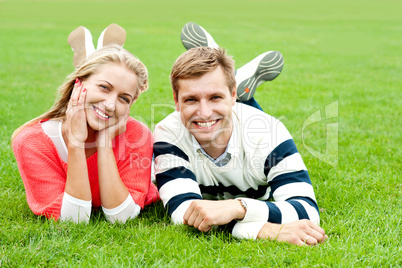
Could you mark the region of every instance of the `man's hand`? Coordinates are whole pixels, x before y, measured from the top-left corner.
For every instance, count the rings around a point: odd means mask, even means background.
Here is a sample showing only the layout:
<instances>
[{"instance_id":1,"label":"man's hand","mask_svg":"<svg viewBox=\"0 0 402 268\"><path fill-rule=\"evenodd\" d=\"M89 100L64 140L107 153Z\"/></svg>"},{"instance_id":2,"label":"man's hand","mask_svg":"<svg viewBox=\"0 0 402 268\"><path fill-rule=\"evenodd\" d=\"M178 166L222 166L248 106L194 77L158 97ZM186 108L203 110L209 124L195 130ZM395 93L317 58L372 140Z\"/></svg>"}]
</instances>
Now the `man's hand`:
<instances>
[{"instance_id":1,"label":"man's hand","mask_svg":"<svg viewBox=\"0 0 402 268\"><path fill-rule=\"evenodd\" d=\"M315 245L319 243L323 243L328 237L323 229L311 221L304 219L293 222L285 224L280 224L268 223L264 224L257 237L258 238L268 239L288 242L297 245Z\"/></svg>"},{"instance_id":2,"label":"man's hand","mask_svg":"<svg viewBox=\"0 0 402 268\"><path fill-rule=\"evenodd\" d=\"M206 232L210 230L213 225L222 225L226 224L230 222L234 219L243 219L245 215L246 211L238 200L221 200L217 201L203 200L194 200L190 205L183 217L183 223L187 225L195 227L201 231Z\"/></svg>"}]
</instances>

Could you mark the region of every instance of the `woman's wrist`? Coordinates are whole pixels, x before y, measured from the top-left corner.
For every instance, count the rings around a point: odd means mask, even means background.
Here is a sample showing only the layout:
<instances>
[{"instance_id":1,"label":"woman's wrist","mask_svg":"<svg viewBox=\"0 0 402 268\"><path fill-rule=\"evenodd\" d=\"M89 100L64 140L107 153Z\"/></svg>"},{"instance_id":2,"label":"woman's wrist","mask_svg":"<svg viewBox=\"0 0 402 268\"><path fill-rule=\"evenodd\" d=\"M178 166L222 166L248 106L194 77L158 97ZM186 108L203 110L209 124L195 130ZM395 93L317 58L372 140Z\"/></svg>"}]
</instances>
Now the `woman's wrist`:
<instances>
[{"instance_id":1,"label":"woman's wrist","mask_svg":"<svg viewBox=\"0 0 402 268\"><path fill-rule=\"evenodd\" d=\"M85 142L79 141L77 139L73 138L68 138L68 141L67 148L70 153L70 150L83 151L85 151Z\"/></svg>"},{"instance_id":2,"label":"woman's wrist","mask_svg":"<svg viewBox=\"0 0 402 268\"><path fill-rule=\"evenodd\" d=\"M110 136L110 133L99 133L98 135L97 142L96 144L98 149L111 148L112 148L113 144L113 140Z\"/></svg>"}]
</instances>

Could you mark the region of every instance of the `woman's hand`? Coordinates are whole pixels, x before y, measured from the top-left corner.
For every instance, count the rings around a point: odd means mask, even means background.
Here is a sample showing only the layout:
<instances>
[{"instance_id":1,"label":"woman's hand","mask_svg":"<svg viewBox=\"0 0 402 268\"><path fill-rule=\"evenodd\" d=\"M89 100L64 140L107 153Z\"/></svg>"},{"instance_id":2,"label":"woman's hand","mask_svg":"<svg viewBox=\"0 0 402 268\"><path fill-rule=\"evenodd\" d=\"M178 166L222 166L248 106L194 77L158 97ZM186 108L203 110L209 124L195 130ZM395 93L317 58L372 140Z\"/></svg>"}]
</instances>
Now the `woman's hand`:
<instances>
[{"instance_id":1,"label":"woman's hand","mask_svg":"<svg viewBox=\"0 0 402 268\"><path fill-rule=\"evenodd\" d=\"M86 90L83 86L80 80L77 77L68 105L66 115L66 124L68 143L81 148L85 148L85 142L88 136L87 121L85 109Z\"/></svg>"},{"instance_id":2,"label":"woman's hand","mask_svg":"<svg viewBox=\"0 0 402 268\"><path fill-rule=\"evenodd\" d=\"M130 193L120 177L119 170L112 146L113 139L122 133L126 131L126 127L129 113L129 108L125 114L117 122L117 123L99 131L97 134L97 138L98 166L98 177L100 194L102 207L109 209L115 208L124 202L129 194Z\"/></svg>"},{"instance_id":3,"label":"woman's hand","mask_svg":"<svg viewBox=\"0 0 402 268\"><path fill-rule=\"evenodd\" d=\"M86 115L85 108L86 90L77 78L68 104L66 115L66 122L63 123L67 139L68 153L68 163L67 176L65 188L65 192L74 197L83 200L89 201L92 197L89 181L85 150L85 142L88 136L87 120Z\"/></svg>"},{"instance_id":4,"label":"woman's hand","mask_svg":"<svg viewBox=\"0 0 402 268\"><path fill-rule=\"evenodd\" d=\"M127 121L129 116L130 109L127 109L127 111L125 115L120 118L117 122L117 124L109 126L106 128L98 132L97 141L97 147L100 148L111 148L113 139L122 133L124 133L126 130Z\"/></svg>"}]
</instances>

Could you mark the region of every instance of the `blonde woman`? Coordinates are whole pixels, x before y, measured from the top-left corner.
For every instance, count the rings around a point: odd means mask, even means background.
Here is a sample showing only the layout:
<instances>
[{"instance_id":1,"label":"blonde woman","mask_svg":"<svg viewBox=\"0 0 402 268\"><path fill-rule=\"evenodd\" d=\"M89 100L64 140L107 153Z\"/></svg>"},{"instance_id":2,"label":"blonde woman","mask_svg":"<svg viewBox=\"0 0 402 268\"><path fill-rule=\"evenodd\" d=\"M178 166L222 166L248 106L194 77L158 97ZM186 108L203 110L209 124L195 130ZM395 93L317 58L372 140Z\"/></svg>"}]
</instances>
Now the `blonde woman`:
<instances>
[{"instance_id":1,"label":"blonde woman","mask_svg":"<svg viewBox=\"0 0 402 268\"><path fill-rule=\"evenodd\" d=\"M76 222L88 222L93 209L101 207L107 219L112 222L118 221L123 223L127 220L136 217L144 206L160 199L155 186L151 181L152 146L153 140L151 131L143 124L129 116L130 108L140 94L148 89L148 76L146 67L142 62L119 45L107 45L93 53L81 63L59 88L61 97L49 111L25 124L13 133L12 145L22 179L25 187L28 204L34 214L62 220L72 220Z\"/></svg>"}]
</instances>

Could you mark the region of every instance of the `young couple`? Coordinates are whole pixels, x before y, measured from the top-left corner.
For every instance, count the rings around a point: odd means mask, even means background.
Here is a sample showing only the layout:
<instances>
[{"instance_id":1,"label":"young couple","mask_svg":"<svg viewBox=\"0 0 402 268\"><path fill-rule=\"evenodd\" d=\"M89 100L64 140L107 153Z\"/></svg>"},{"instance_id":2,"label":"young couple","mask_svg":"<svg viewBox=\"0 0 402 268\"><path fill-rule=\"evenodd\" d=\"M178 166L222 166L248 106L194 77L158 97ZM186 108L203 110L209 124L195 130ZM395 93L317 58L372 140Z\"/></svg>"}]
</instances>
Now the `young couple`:
<instances>
[{"instance_id":1,"label":"young couple","mask_svg":"<svg viewBox=\"0 0 402 268\"><path fill-rule=\"evenodd\" d=\"M275 79L283 68L282 55L274 50L264 53L235 71L234 62L202 27L191 22L183 27L181 35L182 43L188 50L175 61L170 75L176 111L157 124L153 135L147 127L129 116L130 108L141 92L148 89L148 77L146 67L134 56L122 48L125 38L125 30L113 23L102 33L98 41L98 49L94 49L89 31L82 26L70 33L69 42L74 51L74 62L76 69L59 89L61 96L50 111L26 123L13 133L12 144L31 210L37 215L44 215L49 218L87 222L93 209L101 208L109 222L124 222L137 216L143 207L161 199L175 223L183 223L205 232L216 226L226 226L235 237L273 239L300 245L313 245L324 242L327 237L324 230L318 226L319 214L313 188L306 168L287 129L281 122L263 112L253 97L255 90L261 83ZM152 157L154 156L156 181L159 193L151 180Z\"/></svg>"}]
</instances>

